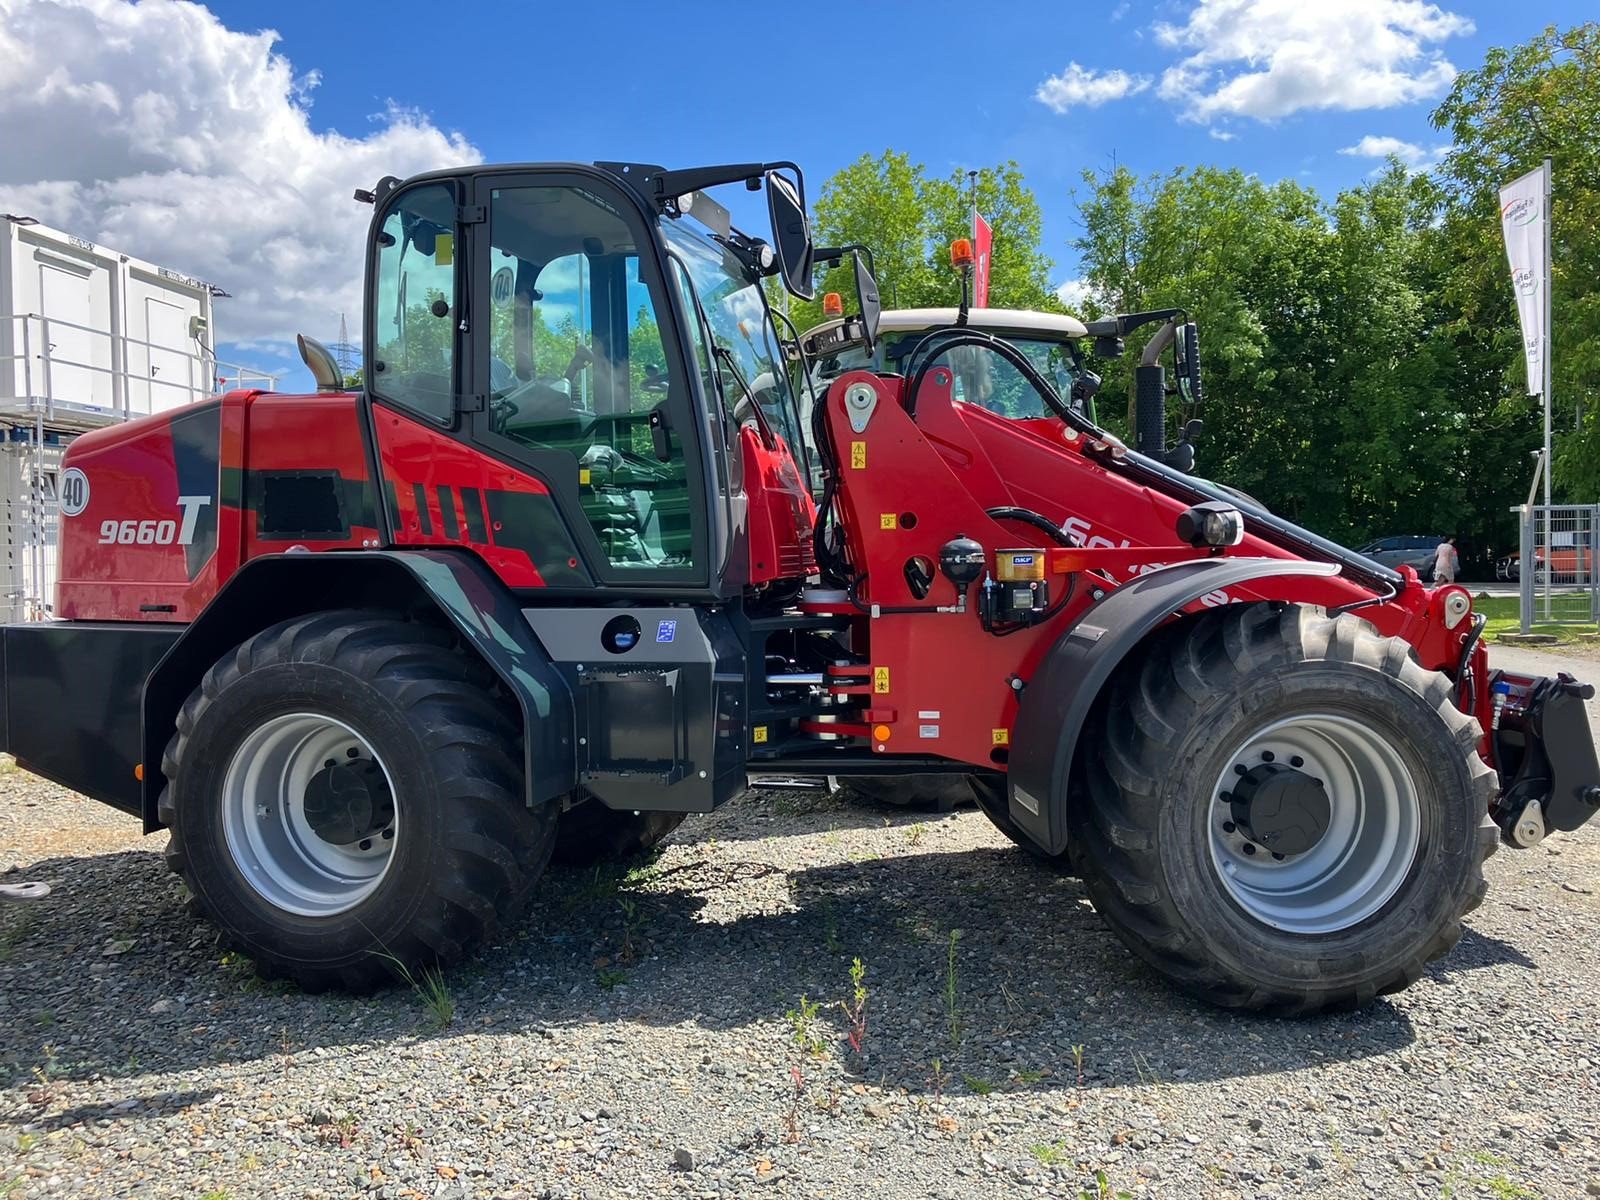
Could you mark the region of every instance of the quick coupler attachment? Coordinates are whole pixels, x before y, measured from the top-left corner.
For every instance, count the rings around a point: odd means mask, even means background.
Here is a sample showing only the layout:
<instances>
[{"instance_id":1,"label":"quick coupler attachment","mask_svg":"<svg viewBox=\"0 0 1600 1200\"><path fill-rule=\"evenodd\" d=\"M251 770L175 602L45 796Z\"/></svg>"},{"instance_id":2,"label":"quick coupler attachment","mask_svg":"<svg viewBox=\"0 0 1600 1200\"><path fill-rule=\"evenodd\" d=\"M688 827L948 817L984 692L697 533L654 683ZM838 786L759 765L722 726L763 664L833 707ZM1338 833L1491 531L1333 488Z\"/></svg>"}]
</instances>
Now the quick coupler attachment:
<instances>
[{"instance_id":1,"label":"quick coupler attachment","mask_svg":"<svg viewBox=\"0 0 1600 1200\"><path fill-rule=\"evenodd\" d=\"M1552 677L1535 677L1495 671L1490 679L1494 705L1490 730L1502 793L1490 811L1508 844L1522 849L1536 845L1550 832L1575 830L1600 812L1600 766L1584 703L1595 695L1594 685L1580 682L1565 672Z\"/></svg>"}]
</instances>

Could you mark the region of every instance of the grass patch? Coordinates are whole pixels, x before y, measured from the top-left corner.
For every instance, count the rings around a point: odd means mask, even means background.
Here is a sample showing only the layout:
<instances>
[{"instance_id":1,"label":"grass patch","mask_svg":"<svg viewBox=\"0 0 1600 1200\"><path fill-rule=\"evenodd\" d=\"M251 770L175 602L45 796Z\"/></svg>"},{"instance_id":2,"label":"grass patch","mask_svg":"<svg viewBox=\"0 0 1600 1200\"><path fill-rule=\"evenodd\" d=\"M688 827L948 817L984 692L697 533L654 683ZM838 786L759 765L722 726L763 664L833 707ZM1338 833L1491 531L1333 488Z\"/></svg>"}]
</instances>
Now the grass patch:
<instances>
[{"instance_id":1,"label":"grass patch","mask_svg":"<svg viewBox=\"0 0 1600 1200\"><path fill-rule=\"evenodd\" d=\"M1492 640L1505 633L1516 634L1521 632L1519 598L1514 596L1490 596L1480 595L1473 598L1474 611L1486 617L1484 636ZM1530 626L1530 632L1553 636L1564 642L1600 640L1600 633L1592 623L1570 624L1548 624L1536 623Z\"/></svg>"}]
</instances>

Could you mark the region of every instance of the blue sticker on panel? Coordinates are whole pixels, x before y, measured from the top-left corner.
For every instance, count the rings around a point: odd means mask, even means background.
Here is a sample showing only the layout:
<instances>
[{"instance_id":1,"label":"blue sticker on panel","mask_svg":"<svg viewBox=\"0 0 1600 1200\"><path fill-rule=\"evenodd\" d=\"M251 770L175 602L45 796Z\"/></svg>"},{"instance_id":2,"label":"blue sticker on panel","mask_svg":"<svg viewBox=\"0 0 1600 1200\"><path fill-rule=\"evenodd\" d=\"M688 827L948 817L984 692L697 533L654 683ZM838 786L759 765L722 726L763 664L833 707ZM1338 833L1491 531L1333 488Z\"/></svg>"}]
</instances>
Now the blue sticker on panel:
<instances>
[{"instance_id":1,"label":"blue sticker on panel","mask_svg":"<svg viewBox=\"0 0 1600 1200\"><path fill-rule=\"evenodd\" d=\"M675 640L677 620L662 620L657 624L656 643L669 643Z\"/></svg>"}]
</instances>

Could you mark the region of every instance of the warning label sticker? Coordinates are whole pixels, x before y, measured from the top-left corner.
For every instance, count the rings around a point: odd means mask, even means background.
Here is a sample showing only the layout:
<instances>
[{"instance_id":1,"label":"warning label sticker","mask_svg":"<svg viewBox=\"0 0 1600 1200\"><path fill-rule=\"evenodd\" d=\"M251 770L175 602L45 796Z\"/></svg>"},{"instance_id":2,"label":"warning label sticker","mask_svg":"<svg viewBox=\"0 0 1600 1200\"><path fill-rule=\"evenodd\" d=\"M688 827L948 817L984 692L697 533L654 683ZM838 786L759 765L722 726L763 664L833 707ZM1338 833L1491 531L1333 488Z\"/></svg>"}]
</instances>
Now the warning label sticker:
<instances>
[{"instance_id":1,"label":"warning label sticker","mask_svg":"<svg viewBox=\"0 0 1600 1200\"><path fill-rule=\"evenodd\" d=\"M1003 746L1009 744L1009 730L1002 728L996 728L992 730L992 744L996 746Z\"/></svg>"},{"instance_id":2,"label":"warning label sticker","mask_svg":"<svg viewBox=\"0 0 1600 1200\"><path fill-rule=\"evenodd\" d=\"M875 667L873 671L873 692L879 694L887 694L890 690L890 671L888 667Z\"/></svg>"},{"instance_id":3,"label":"warning label sticker","mask_svg":"<svg viewBox=\"0 0 1600 1200\"><path fill-rule=\"evenodd\" d=\"M856 469L864 469L867 464L867 447L865 441L852 441L851 446L851 468Z\"/></svg>"}]
</instances>

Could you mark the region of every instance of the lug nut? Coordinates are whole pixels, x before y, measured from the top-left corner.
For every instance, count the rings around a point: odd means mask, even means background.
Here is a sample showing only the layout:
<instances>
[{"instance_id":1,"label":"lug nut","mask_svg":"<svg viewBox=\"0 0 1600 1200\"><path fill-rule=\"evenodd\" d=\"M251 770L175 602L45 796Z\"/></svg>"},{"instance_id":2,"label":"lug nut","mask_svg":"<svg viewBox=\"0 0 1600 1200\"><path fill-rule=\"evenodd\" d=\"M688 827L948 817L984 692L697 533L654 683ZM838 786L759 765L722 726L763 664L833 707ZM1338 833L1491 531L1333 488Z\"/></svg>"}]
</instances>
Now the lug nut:
<instances>
[{"instance_id":1,"label":"lug nut","mask_svg":"<svg viewBox=\"0 0 1600 1200\"><path fill-rule=\"evenodd\" d=\"M1247 768L1241 764L1235 764L1234 771L1236 775L1243 776L1247 774Z\"/></svg>"},{"instance_id":2,"label":"lug nut","mask_svg":"<svg viewBox=\"0 0 1600 1200\"><path fill-rule=\"evenodd\" d=\"M1301 768L1304 764L1304 758L1298 755L1291 756L1290 765L1295 768Z\"/></svg>"},{"instance_id":3,"label":"lug nut","mask_svg":"<svg viewBox=\"0 0 1600 1200\"><path fill-rule=\"evenodd\" d=\"M358 758L360 753L358 748L354 747L347 748L346 754L348 758L353 759Z\"/></svg>"},{"instance_id":4,"label":"lug nut","mask_svg":"<svg viewBox=\"0 0 1600 1200\"><path fill-rule=\"evenodd\" d=\"M1224 821L1222 827L1225 833L1231 834L1236 832L1236 825L1230 821Z\"/></svg>"},{"instance_id":5,"label":"lug nut","mask_svg":"<svg viewBox=\"0 0 1600 1200\"><path fill-rule=\"evenodd\" d=\"M363 838L358 844L358 848L363 851L371 850L372 842L370 838Z\"/></svg>"},{"instance_id":6,"label":"lug nut","mask_svg":"<svg viewBox=\"0 0 1600 1200\"><path fill-rule=\"evenodd\" d=\"M1246 842L1243 847L1243 852L1247 855L1254 855L1256 852L1256 846L1252 843Z\"/></svg>"},{"instance_id":7,"label":"lug nut","mask_svg":"<svg viewBox=\"0 0 1600 1200\"><path fill-rule=\"evenodd\" d=\"M1263 762L1267 762L1269 763L1275 761L1275 756L1273 752L1269 750L1265 750L1261 752L1261 758Z\"/></svg>"}]
</instances>

